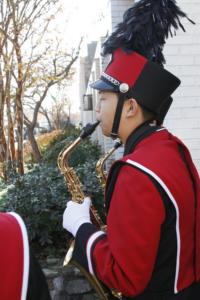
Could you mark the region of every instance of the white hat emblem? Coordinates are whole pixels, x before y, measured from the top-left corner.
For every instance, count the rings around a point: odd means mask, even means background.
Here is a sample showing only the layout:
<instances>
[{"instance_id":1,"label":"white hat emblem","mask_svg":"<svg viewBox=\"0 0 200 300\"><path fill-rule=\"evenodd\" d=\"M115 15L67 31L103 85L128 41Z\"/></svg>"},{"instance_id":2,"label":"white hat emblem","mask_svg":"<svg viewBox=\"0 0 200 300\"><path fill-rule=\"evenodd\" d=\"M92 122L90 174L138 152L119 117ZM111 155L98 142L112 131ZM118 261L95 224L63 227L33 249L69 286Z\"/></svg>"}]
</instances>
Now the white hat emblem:
<instances>
[{"instance_id":1,"label":"white hat emblem","mask_svg":"<svg viewBox=\"0 0 200 300\"><path fill-rule=\"evenodd\" d=\"M119 87L120 92L122 93L126 93L129 89L129 85L126 83L121 83Z\"/></svg>"}]
</instances>

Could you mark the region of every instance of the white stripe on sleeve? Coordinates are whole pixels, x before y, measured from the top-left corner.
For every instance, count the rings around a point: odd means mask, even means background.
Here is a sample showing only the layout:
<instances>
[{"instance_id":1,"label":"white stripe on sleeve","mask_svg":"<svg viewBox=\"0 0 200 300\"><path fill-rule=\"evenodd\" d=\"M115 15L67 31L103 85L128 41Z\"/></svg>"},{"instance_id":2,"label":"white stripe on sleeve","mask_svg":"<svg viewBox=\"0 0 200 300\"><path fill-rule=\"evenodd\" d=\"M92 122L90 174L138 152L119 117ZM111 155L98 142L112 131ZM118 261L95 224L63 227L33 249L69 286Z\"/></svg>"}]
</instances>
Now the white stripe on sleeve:
<instances>
[{"instance_id":1,"label":"white stripe on sleeve","mask_svg":"<svg viewBox=\"0 0 200 300\"><path fill-rule=\"evenodd\" d=\"M94 275L94 272L92 264L91 254L91 250L94 243L100 236L105 235L105 232L101 231L96 231L98 232L93 233L88 240L86 250L88 264L89 270L90 273Z\"/></svg>"},{"instance_id":2,"label":"white stripe on sleeve","mask_svg":"<svg viewBox=\"0 0 200 300\"><path fill-rule=\"evenodd\" d=\"M126 162L142 170L146 173L148 174L156 180L162 187L165 191L172 202L174 206L176 213L176 229L177 247L176 266L175 280L174 285L174 293L178 293L177 286L179 272L180 262L180 251L181 243L180 238L179 219L179 209L176 201L172 194L166 185L158 175L157 175L152 171L144 166L140 164L135 161L128 159Z\"/></svg>"},{"instance_id":3,"label":"white stripe on sleeve","mask_svg":"<svg viewBox=\"0 0 200 300\"><path fill-rule=\"evenodd\" d=\"M21 296L21 300L26 300L27 294L28 283L29 273L29 247L28 236L27 232L26 227L22 219L17 213L12 212L8 213L11 214L17 221L21 229L23 241L24 258L23 273L22 289Z\"/></svg>"}]
</instances>

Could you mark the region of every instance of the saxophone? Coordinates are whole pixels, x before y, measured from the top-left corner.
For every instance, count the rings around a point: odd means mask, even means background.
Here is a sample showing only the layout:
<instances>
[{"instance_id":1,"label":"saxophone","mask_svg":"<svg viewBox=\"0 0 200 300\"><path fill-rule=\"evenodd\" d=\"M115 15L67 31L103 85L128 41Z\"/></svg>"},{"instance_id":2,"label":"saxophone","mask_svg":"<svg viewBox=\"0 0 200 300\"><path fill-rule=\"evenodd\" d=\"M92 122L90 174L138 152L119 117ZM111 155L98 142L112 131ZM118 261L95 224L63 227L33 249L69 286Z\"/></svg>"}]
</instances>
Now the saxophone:
<instances>
[{"instance_id":1,"label":"saxophone","mask_svg":"<svg viewBox=\"0 0 200 300\"><path fill-rule=\"evenodd\" d=\"M109 151L105 153L105 155L100 158L97 162L96 166L96 170L97 176L104 191L105 187L107 178L107 173L104 169L104 166L106 161L115 151L117 149L122 145L122 142L118 139L117 139L114 145Z\"/></svg>"},{"instance_id":2,"label":"saxophone","mask_svg":"<svg viewBox=\"0 0 200 300\"><path fill-rule=\"evenodd\" d=\"M96 170L97 176L104 191L106 185L107 175L107 173L104 168L105 163L108 158L122 145L122 143L120 139L117 139L113 147L107 152L97 161L96 166ZM111 292L115 299L122 299L122 294L119 292L113 289ZM106 229L106 224L105 227Z\"/></svg>"},{"instance_id":3,"label":"saxophone","mask_svg":"<svg viewBox=\"0 0 200 300\"><path fill-rule=\"evenodd\" d=\"M64 148L59 154L57 161L59 168L64 177L66 185L67 185L68 189L72 196L72 201L79 203L81 203L85 197L85 195L83 191L83 187L77 175L72 167L70 167L68 163L70 155L74 149L80 142L93 133L97 126L98 126L99 122L92 124L87 124L83 129L79 137L69 145ZM76 261L72 259L72 256L74 248L74 240L73 240L66 255L64 262L64 266L67 266L69 263L77 267L83 274L87 279L101 300L109 300L114 298L110 290L99 281L96 276L93 275L88 272ZM97 212L92 205L90 209L91 220L96 226L101 227L101 222L100 218L97 213Z\"/></svg>"}]
</instances>

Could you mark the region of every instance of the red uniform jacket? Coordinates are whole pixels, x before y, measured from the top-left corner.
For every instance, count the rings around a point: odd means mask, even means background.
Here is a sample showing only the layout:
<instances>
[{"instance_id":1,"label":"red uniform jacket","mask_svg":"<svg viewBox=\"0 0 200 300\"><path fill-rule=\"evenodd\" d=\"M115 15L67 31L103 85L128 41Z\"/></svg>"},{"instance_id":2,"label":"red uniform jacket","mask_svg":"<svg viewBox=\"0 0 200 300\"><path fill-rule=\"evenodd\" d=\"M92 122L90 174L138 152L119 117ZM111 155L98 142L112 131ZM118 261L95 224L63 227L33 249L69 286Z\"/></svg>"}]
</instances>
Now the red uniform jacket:
<instances>
[{"instance_id":1,"label":"red uniform jacket","mask_svg":"<svg viewBox=\"0 0 200 300\"><path fill-rule=\"evenodd\" d=\"M34 255L29 249L28 237L25 225L23 221L19 215L15 213L0 213L0 241L1 245L0 250L0 300L51 300L47 284L44 275L38 262Z\"/></svg>"},{"instance_id":2,"label":"red uniform jacket","mask_svg":"<svg viewBox=\"0 0 200 300\"><path fill-rule=\"evenodd\" d=\"M24 300L26 299L28 283L29 265L29 250L28 239L26 229L24 224L20 216L14 213L0 213L0 238L1 242L0 253L0 299L5 300Z\"/></svg>"},{"instance_id":3,"label":"red uniform jacket","mask_svg":"<svg viewBox=\"0 0 200 300\"><path fill-rule=\"evenodd\" d=\"M76 238L76 244L74 254L74 258L92 273L96 274L99 279L109 287L121 291L125 298L130 297L134 299L148 300L155 299L177 299L198 300L200 296L199 292L194 292L194 283L200 279L200 180L187 148L175 137L170 134L165 128L152 128L148 125L144 125L129 137L125 150L125 155L122 160L115 162L111 169L107 184L106 197L108 211L107 218L107 232L105 233L96 229L93 224L84 224L79 228Z\"/></svg>"}]
</instances>

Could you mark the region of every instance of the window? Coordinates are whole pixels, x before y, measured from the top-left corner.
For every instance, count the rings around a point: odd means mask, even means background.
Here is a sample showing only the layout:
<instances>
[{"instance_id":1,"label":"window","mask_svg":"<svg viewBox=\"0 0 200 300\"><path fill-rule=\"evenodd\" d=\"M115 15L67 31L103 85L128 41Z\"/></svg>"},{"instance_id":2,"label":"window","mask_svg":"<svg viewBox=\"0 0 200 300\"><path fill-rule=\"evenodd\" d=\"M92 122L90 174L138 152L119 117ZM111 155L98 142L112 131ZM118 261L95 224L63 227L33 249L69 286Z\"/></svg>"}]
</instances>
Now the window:
<instances>
[{"instance_id":1,"label":"window","mask_svg":"<svg viewBox=\"0 0 200 300\"><path fill-rule=\"evenodd\" d=\"M86 111L92 111L93 109L93 103L92 94L86 94L88 95L84 95L83 98L83 110Z\"/></svg>"}]
</instances>

